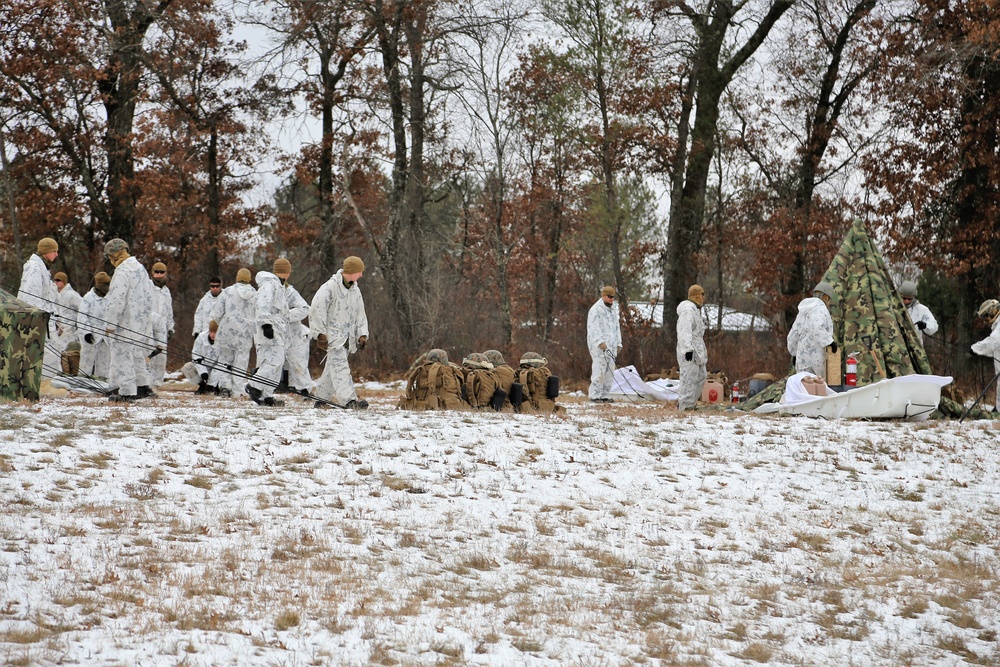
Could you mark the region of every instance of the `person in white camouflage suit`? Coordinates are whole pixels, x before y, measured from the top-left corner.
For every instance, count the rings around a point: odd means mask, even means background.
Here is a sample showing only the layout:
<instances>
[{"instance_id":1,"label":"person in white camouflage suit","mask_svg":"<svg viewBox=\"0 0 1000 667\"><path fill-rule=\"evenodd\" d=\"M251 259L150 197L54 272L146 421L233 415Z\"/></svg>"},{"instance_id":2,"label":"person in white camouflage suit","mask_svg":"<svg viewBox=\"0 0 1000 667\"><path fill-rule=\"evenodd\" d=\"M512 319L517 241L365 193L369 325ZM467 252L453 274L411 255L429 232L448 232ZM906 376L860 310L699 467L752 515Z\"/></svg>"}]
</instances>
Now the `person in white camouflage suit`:
<instances>
[{"instance_id":1,"label":"person in white camouflage suit","mask_svg":"<svg viewBox=\"0 0 1000 667\"><path fill-rule=\"evenodd\" d=\"M971 348L972 352L979 355L990 357L994 360L994 373L1000 376L1000 302L994 299L990 299L983 302L977 312L977 316L987 319L991 326L991 335L984 339L973 344ZM1000 414L1000 390L996 391L995 410Z\"/></svg>"},{"instance_id":2,"label":"person in white camouflage suit","mask_svg":"<svg viewBox=\"0 0 1000 667\"><path fill-rule=\"evenodd\" d=\"M354 409L364 409L368 407L367 401L357 398L347 356L365 348L369 334L367 318L362 295L358 284L365 267L363 261L354 255L344 260L343 267L318 289L313 298L309 314L310 334L327 354L323 372L317 383L315 393L322 400L315 403L316 408L330 407L325 401L330 401Z\"/></svg>"},{"instance_id":3,"label":"person in white camouflage suit","mask_svg":"<svg viewBox=\"0 0 1000 667\"><path fill-rule=\"evenodd\" d=\"M197 394L214 393L218 390L218 386L210 383L210 373L217 368L219 353L217 338L218 324L212 319L206 330L199 334L194 343L191 354L192 360L184 364L181 370L183 374L189 381L198 385Z\"/></svg>"},{"instance_id":4,"label":"person in white camouflage suit","mask_svg":"<svg viewBox=\"0 0 1000 667\"><path fill-rule=\"evenodd\" d=\"M798 313L787 336L787 350L791 356L797 373L806 372L826 380L826 346L830 347L832 352L836 352L837 346L833 336L833 323L828 306L836 295L832 285L826 282L819 282L813 290L813 296L802 300L798 305Z\"/></svg>"},{"instance_id":5,"label":"person in white camouflage suit","mask_svg":"<svg viewBox=\"0 0 1000 667\"><path fill-rule=\"evenodd\" d=\"M601 289L601 297L589 310L587 324L587 342L592 361L591 381L588 394L590 401L605 403L614 401L610 397L615 367L615 360L622 347L619 307L615 301L616 293L614 287L606 286Z\"/></svg>"},{"instance_id":6,"label":"person in white camouflage suit","mask_svg":"<svg viewBox=\"0 0 1000 667\"><path fill-rule=\"evenodd\" d=\"M273 394L280 380L284 360L288 321L288 308L284 285L291 272L290 262L284 258L278 258L273 265L273 272L261 271L257 273L256 280L258 285L256 307L254 341L256 349L258 368L245 388L247 393L253 401L260 405L274 406L283 405L282 401L274 399Z\"/></svg>"},{"instance_id":7,"label":"person in white camouflage suit","mask_svg":"<svg viewBox=\"0 0 1000 667\"><path fill-rule=\"evenodd\" d=\"M285 361L282 369L288 372L287 386L296 392L304 395L311 393L315 384L312 379L308 368L309 354L309 328L301 322L310 315L310 305L293 286L286 284L284 287L287 300L288 312L288 326L285 350Z\"/></svg>"},{"instance_id":8,"label":"person in white camouflage suit","mask_svg":"<svg viewBox=\"0 0 1000 667\"><path fill-rule=\"evenodd\" d=\"M255 325L257 292L251 284L251 273L247 268L240 268L236 275L236 283L224 289L214 304L211 314L211 321L218 322L218 329L216 346L218 350L217 368L210 373L209 383L218 387L222 396L231 396L242 391L245 375L248 371L250 351L253 345Z\"/></svg>"},{"instance_id":9,"label":"person in white camouflage suit","mask_svg":"<svg viewBox=\"0 0 1000 667\"><path fill-rule=\"evenodd\" d=\"M38 241L36 251L24 264L17 299L51 314L48 325L47 340L43 357L42 378L52 378L61 366L55 343L57 335L57 316L58 310L57 299L58 293L52 280L49 267L58 256L58 244L53 238L45 237Z\"/></svg>"},{"instance_id":10,"label":"person in white camouflage suit","mask_svg":"<svg viewBox=\"0 0 1000 667\"><path fill-rule=\"evenodd\" d=\"M60 352L65 351L69 344L78 340L77 322L82 298L70 283L67 274L61 271L53 275L53 282L57 289L58 319L56 324L57 328L57 336L56 343Z\"/></svg>"},{"instance_id":11,"label":"person in white camouflage suit","mask_svg":"<svg viewBox=\"0 0 1000 667\"><path fill-rule=\"evenodd\" d=\"M707 350L704 340L705 324L701 312L704 301L704 290L700 285L694 284L689 287L688 298L676 307L677 319L676 330L677 334L676 351L680 378L678 410L694 409L701 396L707 376Z\"/></svg>"},{"instance_id":12,"label":"person in white camouflage suit","mask_svg":"<svg viewBox=\"0 0 1000 667\"><path fill-rule=\"evenodd\" d=\"M222 281L220 277L213 277L210 281L209 289L200 300L194 315L192 337L196 338L199 334L208 329L212 311L221 294L222 288Z\"/></svg>"},{"instance_id":13,"label":"person in white camouflage suit","mask_svg":"<svg viewBox=\"0 0 1000 667\"><path fill-rule=\"evenodd\" d=\"M928 307L920 302L916 297L917 291L916 282L907 280L901 283L898 291L902 302L907 311L916 330L918 340L923 344L924 333L932 337L938 330L938 323Z\"/></svg>"},{"instance_id":14,"label":"person in white camouflage suit","mask_svg":"<svg viewBox=\"0 0 1000 667\"><path fill-rule=\"evenodd\" d=\"M157 347L163 349L162 353L150 358L149 370L153 387L163 384L166 370L167 358L167 347L174 334L174 318L171 293L167 284L167 266L161 262L156 262L152 267L152 282L154 286L153 293L155 297L155 312L162 318L154 327L154 339Z\"/></svg>"},{"instance_id":15,"label":"person in white camouflage suit","mask_svg":"<svg viewBox=\"0 0 1000 667\"><path fill-rule=\"evenodd\" d=\"M153 324L155 304L154 287L144 267L133 257L128 254L128 244L119 237L105 243L104 254L115 268L106 299L106 316L105 333L111 341L110 350L109 381L110 387L119 393L110 397L111 401L126 402L153 395L146 360L153 334Z\"/></svg>"},{"instance_id":16,"label":"person in white camouflage suit","mask_svg":"<svg viewBox=\"0 0 1000 667\"><path fill-rule=\"evenodd\" d=\"M106 298L111 280L108 274L102 271L94 275L94 287L83 296L80 307L78 321L78 328L82 338L81 343L80 370L81 374L92 377L107 378L110 359L110 344L105 334L106 310L107 303Z\"/></svg>"}]
</instances>

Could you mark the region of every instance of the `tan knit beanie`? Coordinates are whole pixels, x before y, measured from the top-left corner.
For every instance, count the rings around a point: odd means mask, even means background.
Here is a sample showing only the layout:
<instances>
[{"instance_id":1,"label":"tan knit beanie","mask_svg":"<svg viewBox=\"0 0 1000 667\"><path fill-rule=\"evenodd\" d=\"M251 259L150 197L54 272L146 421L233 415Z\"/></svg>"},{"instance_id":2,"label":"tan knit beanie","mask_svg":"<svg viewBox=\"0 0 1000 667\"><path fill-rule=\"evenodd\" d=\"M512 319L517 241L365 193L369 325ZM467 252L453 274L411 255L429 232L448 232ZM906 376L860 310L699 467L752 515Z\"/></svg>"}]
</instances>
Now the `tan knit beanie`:
<instances>
[{"instance_id":1,"label":"tan knit beanie","mask_svg":"<svg viewBox=\"0 0 1000 667\"><path fill-rule=\"evenodd\" d=\"M166 272L167 268L165 264L161 262L155 262L152 267L152 271L156 272L157 271L161 271Z\"/></svg>"},{"instance_id":2,"label":"tan knit beanie","mask_svg":"<svg viewBox=\"0 0 1000 667\"><path fill-rule=\"evenodd\" d=\"M247 268L242 268L237 271L236 277L236 282L238 283L249 284L251 281L251 273Z\"/></svg>"},{"instance_id":3,"label":"tan knit beanie","mask_svg":"<svg viewBox=\"0 0 1000 667\"><path fill-rule=\"evenodd\" d=\"M601 296L603 297L608 296L612 297L616 297L616 289L612 286L604 286L601 291Z\"/></svg>"},{"instance_id":4,"label":"tan knit beanie","mask_svg":"<svg viewBox=\"0 0 1000 667\"><path fill-rule=\"evenodd\" d=\"M102 271L95 274L94 279L95 285L109 285L111 281L110 276L106 272Z\"/></svg>"},{"instance_id":5,"label":"tan knit beanie","mask_svg":"<svg viewBox=\"0 0 1000 667\"><path fill-rule=\"evenodd\" d=\"M53 281L60 281L64 283L68 283L68 277L66 273L60 271L56 273L53 277Z\"/></svg>"},{"instance_id":6,"label":"tan knit beanie","mask_svg":"<svg viewBox=\"0 0 1000 667\"><path fill-rule=\"evenodd\" d=\"M705 292L703 288L700 285L694 284L689 287L688 294L689 299L692 297L699 295L703 295Z\"/></svg>"},{"instance_id":7,"label":"tan knit beanie","mask_svg":"<svg viewBox=\"0 0 1000 667\"><path fill-rule=\"evenodd\" d=\"M289 261L285 258L279 258L274 261L273 266L272 272L275 274L291 273L291 265Z\"/></svg>"},{"instance_id":8,"label":"tan knit beanie","mask_svg":"<svg viewBox=\"0 0 1000 667\"><path fill-rule=\"evenodd\" d=\"M365 270L365 266L362 260L356 256L350 256L345 259L343 263L343 274L349 275L361 273Z\"/></svg>"},{"instance_id":9,"label":"tan knit beanie","mask_svg":"<svg viewBox=\"0 0 1000 667\"><path fill-rule=\"evenodd\" d=\"M53 252L58 252L58 243L53 239L49 237L45 237L38 241L36 253L40 256Z\"/></svg>"}]
</instances>

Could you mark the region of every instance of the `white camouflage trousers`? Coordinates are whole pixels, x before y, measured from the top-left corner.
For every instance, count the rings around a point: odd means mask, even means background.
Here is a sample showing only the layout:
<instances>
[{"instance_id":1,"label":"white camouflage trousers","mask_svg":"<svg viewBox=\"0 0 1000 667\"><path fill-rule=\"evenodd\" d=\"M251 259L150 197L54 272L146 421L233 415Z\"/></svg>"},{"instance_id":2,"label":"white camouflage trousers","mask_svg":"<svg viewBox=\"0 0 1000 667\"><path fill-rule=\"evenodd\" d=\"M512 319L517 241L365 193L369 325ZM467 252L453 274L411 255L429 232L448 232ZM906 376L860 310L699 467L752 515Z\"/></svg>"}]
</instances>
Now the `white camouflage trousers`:
<instances>
[{"instance_id":1,"label":"white camouflage trousers","mask_svg":"<svg viewBox=\"0 0 1000 667\"><path fill-rule=\"evenodd\" d=\"M220 347L218 359L216 361L216 368L210 371L209 384L222 389L228 389L234 397L244 392L249 363L250 348Z\"/></svg>"},{"instance_id":2,"label":"white camouflage trousers","mask_svg":"<svg viewBox=\"0 0 1000 667\"><path fill-rule=\"evenodd\" d=\"M120 340L113 340L110 346L109 385L111 389L117 388L121 395L135 396L138 386L150 386L150 379L147 371L146 360L146 348L131 342Z\"/></svg>"},{"instance_id":3,"label":"white camouflage trousers","mask_svg":"<svg viewBox=\"0 0 1000 667\"><path fill-rule=\"evenodd\" d=\"M333 401L341 405L346 405L349 401L358 399L356 393L348 362L348 350L342 347L334 349L328 349L323 373L316 383L315 395L320 398Z\"/></svg>"},{"instance_id":4,"label":"white camouflage trousers","mask_svg":"<svg viewBox=\"0 0 1000 667\"><path fill-rule=\"evenodd\" d=\"M826 354L825 347L819 347L810 349L796 357L795 369L797 373L803 372L807 372L826 380Z\"/></svg>"},{"instance_id":5,"label":"white camouflage trousers","mask_svg":"<svg viewBox=\"0 0 1000 667\"><path fill-rule=\"evenodd\" d=\"M81 375L96 377L107 378L109 373L110 353L110 344L105 340L101 340L96 343L92 344L81 342L80 365L80 371Z\"/></svg>"},{"instance_id":6,"label":"white camouflage trousers","mask_svg":"<svg viewBox=\"0 0 1000 667\"><path fill-rule=\"evenodd\" d=\"M592 368L591 381L588 394L590 400L604 399L609 398L612 387L613 375L615 368L614 360L607 351L602 351L597 355L592 354Z\"/></svg>"},{"instance_id":7,"label":"white camouflage trousers","mask_svg":"<svg viewBox=\"0 0 1000 667\"><path fill-rule=\"evenodd\" d=\"M272 396L275 388L280 380L285 354L284 345L272 344L257 345L257 369L250 381L250 385L260 390L263 397Z\"/></svg>"},{"instance_id":8,"label":"white camouflage trousers","mask_svg":"<svg viewBox=\"0 0 1000 667\"><path fill-rule=\"evenodd\" d=\"M309 348L308 336L294 336L286 348L284 367L288 372L288 383L289 387L300 390L304 389L311 390L314 383L308 370Z\"/></svg>"},{"instance_id":9,"label":"white camouflage trousers","mask_svg":"<svg viewBox=\"0 0 1000 667\"><path fill-rule=\"evenodd\" d=\"M704 384L707 378L707 368L705 362L681 360L680 365L680 380L678 404L678 410L694 409L701 396Z\"/></svg>"}]
</instances>

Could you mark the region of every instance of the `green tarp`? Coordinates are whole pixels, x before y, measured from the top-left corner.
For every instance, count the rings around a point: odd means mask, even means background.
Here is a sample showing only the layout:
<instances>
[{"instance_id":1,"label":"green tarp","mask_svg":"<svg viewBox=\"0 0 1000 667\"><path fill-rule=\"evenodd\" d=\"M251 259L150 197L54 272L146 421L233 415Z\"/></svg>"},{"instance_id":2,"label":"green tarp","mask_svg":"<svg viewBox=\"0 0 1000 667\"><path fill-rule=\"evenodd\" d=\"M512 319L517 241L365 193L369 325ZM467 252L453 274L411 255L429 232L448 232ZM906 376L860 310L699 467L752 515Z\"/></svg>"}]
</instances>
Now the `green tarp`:
<instances>
[{"instance_id":1,"label":"green tarp","mask_svg":"<svg viewBox=\"0 0 1000 667\"><path fill-rule=\"evenodd\" d=\"M38 400L40 393L43 357L49 314L19 300L0 288L0 400Z\"/></svg>"}]
</instances>

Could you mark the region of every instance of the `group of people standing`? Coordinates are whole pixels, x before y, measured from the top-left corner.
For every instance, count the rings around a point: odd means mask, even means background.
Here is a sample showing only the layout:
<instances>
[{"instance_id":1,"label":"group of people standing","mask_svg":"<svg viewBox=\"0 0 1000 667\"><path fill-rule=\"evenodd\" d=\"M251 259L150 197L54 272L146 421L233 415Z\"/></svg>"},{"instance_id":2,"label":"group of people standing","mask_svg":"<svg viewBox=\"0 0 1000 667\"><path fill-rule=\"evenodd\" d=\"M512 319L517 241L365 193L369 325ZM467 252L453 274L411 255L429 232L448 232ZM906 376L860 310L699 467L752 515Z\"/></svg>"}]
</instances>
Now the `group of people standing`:
<instances>
[{"instance_id":1,"label":"group of people standing","mask_svg":"<svg viewBox=\"0 0 1000 667\"><path fill-rule=\"evenodd\" d=\"M680 381L678 389L678 410L694 409L701 395L703 386L707 377L707 350L704 340L705 324L700 312L704 302L705 291L699 284L689 286L688 297L677 306L676 351ZM612 403L611 393L616 359L622 347L622 338L620 324L620 310L616 302L617 292L613 286L604 286L601 291L601 297L591 308L588 315L587 341L592 360L591 382L588 394L590 401L600 403Z\"/></svg>"},{"instance_id":2,"label":"group of people standing","mask_svg":"<svg viewBox=\"0 0 1000 667\"><path fill-rule=\"evenodd\" d=\"M199 385L199 393L216 392L225 397L244 394L260 405L281 405L273 396L287 370L289 387L306 396L315 397L315 407L367 408L367 402L357 399L347 356L365 348L369 336L367 316L358 283L365 269L361 259L353 256L317 292L310 305L288 281L293 267L285 257L275 260L271 271L258 271L254 289L249 268L240 268L234 284L224 289L220 278L213 278L194 315L192 358L181 371ZM152 389L165 381L166 351L174 339L173 303L167 281L167 267L161 262L153 263L150 274L130 252L126 241L116 238L105 243L104 255L114 268L112 276L100 271L94 277L94 286L83 298L73 289L64 273L50 274L50 267L59 254L56 240L44 237L24 266L18 298L50 314L48 337L43 364L43 378L57 375L62 352L71 344L80 345L80 374L94 378L107 378L111 402L129 402L156 394ZM314 382L308 370L309 342L312 338L327 353L323 375ZM256 349L257 367L250 372L250 349Z\"/></svg>"},{"instance_id":3,"label":"group of people standing","mask_svg":"<svg viewBox=\"0 0 1000 667\"><path fill-rule=\"evenodd\" d=\"M821 281L814 288L811 296L798 303L798 312L786 340L796 373L805 372L827 380L827 351L838 352L830 306L836 295L833 285ZM677 306L676 353L679 372L678 410L695 409L707 377L707 349L704 341L705 323L701 313L705 295L704 289L696 284L689 287L687 299ZM591 308L588 316L587 341L592 360L592 367L589 400L600 403L613 402L610 396L616 358L622 346L619 312L614 287L606 286L601 289L601 297ZM938 330L938 323L929 309L916 298L917 286L914 281L904 281L897 292L915 328L919 342L923 344L924 334L933 336ZM977 310L977 316L989 319L992 329L990 336L972 346L972 353L993 357L996 373L1000 376L1000 301L989 299ZM1000 392L997 392L996 410L1000 413Z\"/></svg>"}]
</instances>

